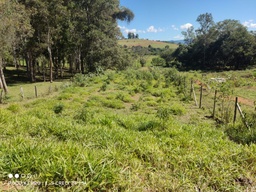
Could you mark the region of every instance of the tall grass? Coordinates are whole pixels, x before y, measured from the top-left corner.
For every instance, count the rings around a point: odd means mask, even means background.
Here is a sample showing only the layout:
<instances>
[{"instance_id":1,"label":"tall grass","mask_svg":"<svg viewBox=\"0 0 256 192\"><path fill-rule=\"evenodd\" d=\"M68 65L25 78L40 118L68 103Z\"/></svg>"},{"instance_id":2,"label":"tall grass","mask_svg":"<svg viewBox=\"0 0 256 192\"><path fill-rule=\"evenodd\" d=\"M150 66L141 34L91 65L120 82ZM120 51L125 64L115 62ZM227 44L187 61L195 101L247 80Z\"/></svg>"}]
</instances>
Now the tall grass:
<instances>
[{"instance_id":1,"label":"tall grass","mask_svg":"<svg viewBox=\"0 0 256 192\"><path fill-rule=\"evenodd\" d=\"M217 129L212 122L202 120L205 114L190 109L193 103L187 102L182 104L174 79L179 78L176 70L164 71L151 69L146 71L130 70L119 73L109 72L105 75L89 77L85 77L86 83L82 86L83 81L79 79L79 83L74 83L74 87L67 87L56 97L32 101L24 103L13 103L4 108L0 108L0 181L24 181L28 182L39 181L37 186L27 185L20 188L26 191L163 191L240 191L253 190L255 186L256 162L256 144L242 145L232 142L222 129ZM7 178L10 173L15 174L32 175L32 177L18 178ZM186 124L181 119L187 116L195 116L196 120L188 120ZM109 82L105 91L99 89L107 78ZM137 87L141 87L140 92L131 94L131 90ZM64 106L56 111L55 106ZM142 84L146 84L143 89Z\"/></svg>"}]
</instances>

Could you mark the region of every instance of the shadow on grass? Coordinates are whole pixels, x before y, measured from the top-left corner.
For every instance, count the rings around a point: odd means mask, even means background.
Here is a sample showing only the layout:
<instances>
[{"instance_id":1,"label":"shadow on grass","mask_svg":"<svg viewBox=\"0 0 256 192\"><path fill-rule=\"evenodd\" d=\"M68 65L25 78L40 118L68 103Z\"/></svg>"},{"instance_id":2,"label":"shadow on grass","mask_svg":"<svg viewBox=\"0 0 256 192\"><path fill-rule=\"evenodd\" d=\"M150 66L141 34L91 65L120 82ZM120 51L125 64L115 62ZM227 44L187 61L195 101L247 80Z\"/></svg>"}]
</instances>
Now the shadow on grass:
<instances>
[{"instance_id":1,"label":"shadow on grass","mask_svg":"<svg viewBox=\"0 0 256 192\"><path fill-rule=\"evenodd\" d=\"M12 68L8 68L4 70L4 73L7 85L10 86L14 86L19 84L30 83L31 83L30 79L27 74L26 67L21 67L18 69ZM66 75L61 78L59 77L54 79L54 81L60 82L61 81L69 79L73 76L68 70L65 70L64 73ZM47 75L45 81L42 73L38 73L36 77L36 81L34 82L49 82L49 75Z\"/></svg>"}]
</instances>

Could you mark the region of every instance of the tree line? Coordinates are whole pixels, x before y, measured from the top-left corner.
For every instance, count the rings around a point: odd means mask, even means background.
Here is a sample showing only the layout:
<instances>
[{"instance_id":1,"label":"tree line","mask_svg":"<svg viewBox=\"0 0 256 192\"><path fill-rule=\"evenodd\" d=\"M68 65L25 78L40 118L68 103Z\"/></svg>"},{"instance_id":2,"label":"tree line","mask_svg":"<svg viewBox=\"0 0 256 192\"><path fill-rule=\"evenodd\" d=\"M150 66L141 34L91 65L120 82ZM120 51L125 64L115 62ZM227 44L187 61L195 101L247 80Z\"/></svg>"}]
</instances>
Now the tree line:
<instances>
[{"instance_id":1,"label":"tree line","mask_svg":"<svg viewBox=\"0 0 256 192\"><path fill-rule=\"evenodd\" d=\"M252 31L248 31L246 27L242 25L239 21L229 19L215 23L212 14L208 13L198 15L197 22L199 23L200 27L196 30L192 27L182 32L185 40L185 44L180 44L178 48L174 52L172 56L176 63L183 68L188 69L218 70L233 69L237 70L240 69L245 69L250 66L256 64L256 33Z\"/></svg>"},{"instance_id":2,"label":"tree line","mask_svg":"<svg viewBox=\"0 0 256 192\"><path fill-rule=\"evenodd\" d=\"M129 65L129 55L118 46L117 39L123 37L117 24L117 20L130 22L134 18L134 14L130 9L120 6L119 0L78 0L1 0L0 3L0 67L0 88L7 92L7 88L3 73L6 63L14 63L18 70L21 61L25 62L27 69L27 75L31 82L35 82L37 72L47 74L48 78L51 82L56 78L63 76L63 68L67 65L71 73L80 73L95 72L109 68L122 69Z\"/></svg>"}]
</instances>

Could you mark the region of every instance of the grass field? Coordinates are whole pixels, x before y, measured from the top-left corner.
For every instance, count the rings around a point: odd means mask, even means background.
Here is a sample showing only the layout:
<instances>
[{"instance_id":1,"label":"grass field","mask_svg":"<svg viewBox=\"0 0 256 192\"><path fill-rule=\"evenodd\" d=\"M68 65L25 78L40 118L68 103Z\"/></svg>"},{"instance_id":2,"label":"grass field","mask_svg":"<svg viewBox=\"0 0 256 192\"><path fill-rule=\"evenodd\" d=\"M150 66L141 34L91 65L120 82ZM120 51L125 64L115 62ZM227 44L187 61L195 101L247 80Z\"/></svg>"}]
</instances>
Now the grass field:
<instances>
[{"instance_id":1,"label":"grass field","mask_svg":"<svg viewBox=\"0 0 256 192\"><path fill-rule=\"evenodd\" d=\"M0 108L0 181L0 191L8 189L23 191L179 191L256 191L256 145L252 143L247 145L239 144L230 140L225 131L225 125L218 125L211 119L205 118L212 113L206 109L198 109L192 100L188 98L189 89L184 91L178 82L186 76L188 81L191 78L206 82L209 77L228 75L233 72L225 73L211 73L204 76L198 72L179 73L174 69L144 68L140 69L131 69L121 72L107 71L105 75L89 77L81 75L77 75L72 83L67 82L55 96L47 96L20 102L10 102ZM20 174L21 178L10 178L10 174ZM255 85L252 77L245 82ZM27 182L27 185L17 185L21 182ZM205 106L212 98L204 101ZM236 91L243 90L243 84ZM253 71L248 71L244 74L253 73ZM246 78L242 75L236 78ZM199 86L194 84L197 91Z\"/></svg>"},{"instance_id":2,"label":"grass field","mask_svg":"<svg viewBox=\"0 0 256 192\"><path fill-rule=\"evenodd\" d=\"M169 46L171 50L172 49L175 49L179 46L176 44L169 43L158 41L147 40L139 39L126 39L122 40L119 40L118 43L123 46L125 45L129 47L136 46L148 47L150 45L154 48L162 48L160 49L167 47L165 46Z\"/></svg>"}]
</instances>

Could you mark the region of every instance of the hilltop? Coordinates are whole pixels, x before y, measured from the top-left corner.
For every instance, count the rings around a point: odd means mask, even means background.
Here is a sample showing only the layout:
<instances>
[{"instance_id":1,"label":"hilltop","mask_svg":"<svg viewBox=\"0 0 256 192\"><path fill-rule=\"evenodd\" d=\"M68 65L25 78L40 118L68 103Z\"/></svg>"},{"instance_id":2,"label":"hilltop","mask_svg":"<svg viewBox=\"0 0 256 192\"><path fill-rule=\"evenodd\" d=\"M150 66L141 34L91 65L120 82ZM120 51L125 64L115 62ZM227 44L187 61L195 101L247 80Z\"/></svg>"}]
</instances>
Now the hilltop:
<instances>
[{"instance_id":1,"label":"hilltop","mask_svg":"<svg viewBox=\"0 0 256 192\"><path fill-rule=\"evenodd\" d=\"M176 44L167 42L159 41L150 40L140 39L123 39L118 41L118 43L121 45L125 45L129 47L136 46L148 47L150 45L154 48L165 48L163 47L168 46L172 49L175 49L179 46Z\"/></svg>"}]
</instances>

